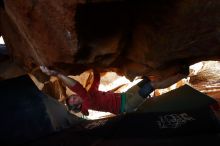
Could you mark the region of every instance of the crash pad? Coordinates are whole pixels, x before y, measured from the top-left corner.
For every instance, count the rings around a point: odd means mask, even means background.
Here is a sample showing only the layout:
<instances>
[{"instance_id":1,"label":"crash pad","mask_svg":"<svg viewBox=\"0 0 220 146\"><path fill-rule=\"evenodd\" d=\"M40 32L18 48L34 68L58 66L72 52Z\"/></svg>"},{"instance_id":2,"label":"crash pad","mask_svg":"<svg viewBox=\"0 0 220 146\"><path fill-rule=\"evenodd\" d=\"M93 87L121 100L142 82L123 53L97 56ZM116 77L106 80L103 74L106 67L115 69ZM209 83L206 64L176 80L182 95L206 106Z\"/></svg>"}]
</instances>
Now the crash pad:
<instances>
[{"instance_id":1,"label":"crash pad","mask_svg":"<svg viewBox=\"0 0 220 146\"><path fill-rule=\"evenodd\" d=\"M195 111L187 112L158 113L131 113L124 115L120 115L116 117L103 119L100 120L88 121L50 136L39 139L28 144L32 146L45 145L51 145L55 146L64 145L97 146L118 146L122 145L131 146L142 145L157 146L161 146L168 145L170 146L196 144L202 144L209 141L209 144L218 143L220 142L219 125L217 120L213 112L208 108L204 108ZM177 116L184 115L182 119ZM161 116L165 120L161 122Z\"/></svg>"},{"instance_id":2,"label":"crash pad","mask_svg":"<svg viewBox=\"0 0 220 146\"><path fill-rule=\"evenodd\" d=\"M190 111L197 110L201 108L207 107L214 104L217 104L217 101L206 95L189 86L190 85L184 85L184 86L166 93L160 96L159 96L152 98L147 99L138 109L137 111L140 112L171 112L186 111Z\"/></svg>"},{"instance_id":3,"label":"crash pad","mask_svg":"<svg viewBox=\"0 0 220 146\"><path fill-rule=\"evenodd\" d=\"M185 86L162 96L156 97L150 101L146 100L142 109L137 112L119 115L115 117L91 121L87 121L74 127L61 132L49 137L35 141L29 145L83 145L90 146L94 145L99 146L123 145L130 146L143 145L158 146L171 145L169 146L184 145L190 145L188 144L199 145L208 142L211 144L220 142L219 126L219 120L216 116L214 110L209 107L217 103L216 101L188 86ZM176 104L178 105L171 105Z\"/></svg>"}]
</instances>

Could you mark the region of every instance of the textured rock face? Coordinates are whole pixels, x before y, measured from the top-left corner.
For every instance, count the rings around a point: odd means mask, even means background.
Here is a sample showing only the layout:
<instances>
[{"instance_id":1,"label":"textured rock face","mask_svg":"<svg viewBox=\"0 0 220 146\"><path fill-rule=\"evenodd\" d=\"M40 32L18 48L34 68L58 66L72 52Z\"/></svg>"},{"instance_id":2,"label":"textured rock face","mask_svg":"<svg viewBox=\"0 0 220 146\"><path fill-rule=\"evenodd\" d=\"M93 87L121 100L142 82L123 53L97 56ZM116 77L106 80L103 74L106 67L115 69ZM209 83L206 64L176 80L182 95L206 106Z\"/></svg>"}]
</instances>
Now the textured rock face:
<instances>
[{"instance_id":1,"label":"textured rock face","mask_svg":"<svg viewBox=\"0 0 220 146\"><path fill-rule=\"evenodd\" d=\"M109 1L93 0L89 1L63 0L5 0L0 12L0 29L13 58L19 63L23 65L29 70L38 65L44 65L73 74L78 74L89 68L96 68L100 70L109 69L113 67L122 72L129 77L134 77L138 75L145 75L155 80L162 80L177 73L186 72L183 68L201 60L214 59L219 59L220 51L220 30L220 0L184 0L180 1L172 0L165 1L161 0L157 1L125 1L117 0Z\"/></svg>"},{"instance_id":2,"label":"textured rock face","mask_svg":"<svg viewBox=\"0 0 220 146\"><path fill-rule=\"evenodd\" d=\"M220 103L220 95L219 97L220 89L220 74L219 76L220 68L220 62L216 61L210 61L206 62L202 62L202 65L200 69L195 74L191 76L189 81L192 86L196 89L204 93L209 95L210 96L216 98Z\"/></svg>"},{"instance_id":3,"label":"textured rock face","mask_svg":"<svg viewBox=\"0 0 220 146\"><path fill-rule=\"evenodd\" d=\"M64 0L66 1L52 0L41 1L35 0L31 1L27 0L13 1L5 1L5 9L1 13L1 20L2 28L4 36L6 43L11 50L12 54L14 58L22 63L27 67L33 67L30 65L34 64L38 65L43 64L50 66L56 64L57 62L68 63L73 63L73 56L75 53L74 51L77 47L74 24L74 13L76 5L76 1L72 1Z\"/></svg>"}]
</instances>

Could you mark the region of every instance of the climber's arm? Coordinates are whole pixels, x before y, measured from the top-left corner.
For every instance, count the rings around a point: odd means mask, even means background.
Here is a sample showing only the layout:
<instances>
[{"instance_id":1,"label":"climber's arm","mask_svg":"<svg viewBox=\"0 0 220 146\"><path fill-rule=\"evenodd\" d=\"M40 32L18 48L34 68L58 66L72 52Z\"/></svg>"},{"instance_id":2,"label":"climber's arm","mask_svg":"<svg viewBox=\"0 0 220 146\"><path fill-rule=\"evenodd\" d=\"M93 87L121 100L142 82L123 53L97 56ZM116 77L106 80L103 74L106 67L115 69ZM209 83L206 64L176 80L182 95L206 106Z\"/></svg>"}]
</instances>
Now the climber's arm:
<instances>
[{"instance_id":1,"label":"climber's arm","mask_svg":"<svg viewBox=\"0 0 220 146\"><path fill-rule=\"evenodd\" d=\"M57 79L60 79L65 85L66 86L70 88L72 87L77 83L79 83L77 81L67 76L63 75L64 74L57 72L59 71L54 70L50 70L46 67L44 66L40 66L40 68L42 71L43 72L49 76L55 76L59 78Z\"/></svg>"}]
</instances>

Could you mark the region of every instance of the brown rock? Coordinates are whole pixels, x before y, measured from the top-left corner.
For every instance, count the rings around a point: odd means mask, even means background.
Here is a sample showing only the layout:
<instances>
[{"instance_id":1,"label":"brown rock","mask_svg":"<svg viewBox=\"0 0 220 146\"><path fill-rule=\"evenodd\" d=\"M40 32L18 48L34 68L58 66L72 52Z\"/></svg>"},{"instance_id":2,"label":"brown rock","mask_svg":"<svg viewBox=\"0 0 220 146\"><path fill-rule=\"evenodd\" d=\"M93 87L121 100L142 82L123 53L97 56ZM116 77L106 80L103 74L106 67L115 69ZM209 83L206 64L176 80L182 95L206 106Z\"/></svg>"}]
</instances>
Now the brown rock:
<instances>
[{"instance_id":1,"label":"brown rock","mask_svg":"<svg viewBox=\"0 0 220 146\"><path fill-rule=\"evenodd\" d=\"M111 1L96 1L54 0L32 0L8 0L4 2L4 9L1 9L0 20L1 29L7 45L10 49L11 55L17 62L25 66L28 71L36 66L43 65L51 67L70 74L78 74L89 68L97 68L100 70L108 70L114 68L127 76L132 78L139 75L144 75L156 80L162 80L181 72L186 72L185 67L202 60L213 59L219 59L220 51L219 29L220 9L220 0L214 0L209 1L203 0L187 0L179 1L173 0L165 1L161 0L157 1L135 1L135 3L128 1L115 0Z\"/></svg>"},{"instance_id":2,"label":"brown rock","mask_svg":"<svg viewBox=\"0 0 220 146\"><path fill-rule=\"evenodd\" d=\"M61 102L63 102L66 98L66 92L65 88L59 80L54 80L56 81L51 81L44 83L44 88L43 86L42 92L43 92L52 97L56 99Z\"/></svg>"},{"instance_id":3,"label":"brown rock","mask_svg":"<svg viewBox=\"0 0 220 146\"><path fill-rule=\"evenodd\" d=\"M206 61L208 62L203 62L203 66L202 67L195 75L191 76L189 81L192 86L198 90L213 97L215 97L216 95L217 99L220 91L220 74L219 76L220 68L220 62L216 61Z\"/></svg>"}]
</instances>

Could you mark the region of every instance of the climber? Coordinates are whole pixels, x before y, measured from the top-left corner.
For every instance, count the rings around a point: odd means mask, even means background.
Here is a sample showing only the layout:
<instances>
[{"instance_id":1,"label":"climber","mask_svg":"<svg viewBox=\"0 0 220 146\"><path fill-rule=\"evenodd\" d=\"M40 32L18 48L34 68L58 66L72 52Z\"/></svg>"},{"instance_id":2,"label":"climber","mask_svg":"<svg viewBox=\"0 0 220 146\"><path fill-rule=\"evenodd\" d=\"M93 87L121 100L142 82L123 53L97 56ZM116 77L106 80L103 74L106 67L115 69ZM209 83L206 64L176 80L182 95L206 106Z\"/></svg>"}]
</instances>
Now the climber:
<instances>
[{"instance_id":1,"label":"climber","mask_svg":"<svg viewBox=\"0 0 220 146\"><path fill-rule=\"evenodd\" d=\"M93 109L93 110L109 112L116 114L135 111L135 110L141 103L145 101L145 100L154 89L147 78L145 78L139 83L128 90L127 92L123 93L115 93L110 91L108 92L103 92L98 90L99 85L100 81L100 74L95 72L94 73L94 80L92 85L88 91L78 82L77 81L62 74L54 70L50 70L46 67L41 66L41 71L50 76L55 76L59 79L77 95L72 95L67 98L67 104L69 109L75 111L73 112L77 112L81 111L84 115L88 115L88 109Z\"/></svg>"},{"instance_id":2,"label":"climber","mask_svg":"<svg viewBox=\"0 0 220 146\"><path fill-rule=\"evenodd\" d=\"M49 70L47 67L41 66L41 71L50 76L56 76L69 88L77 95L72 95L67 98L67 105L69 109L74 111L75 112L79 112L81 111L84 115L88 115L88 109L93 109L93 110L109 112L116 114L135 111L140 104L144 102L147 97L149 97L150 93L154 91L156 89L164 88L169 86L173 84L177 81L187 76L188 71L184 67L184 72L181 74L177 74L171 77L164 80L155 82L151 81L146 77L143 77L142 81L141 81L136 85L131 88L127 91L123 93L115 93L110 91L106 92L100 91L98 89L100 82L100 74L96 72L94 72L94 80L92 84L92 85L88 91L78 82L77 81L62 74L57 71L53 70Z\"/></svg>"}]
</instances>

